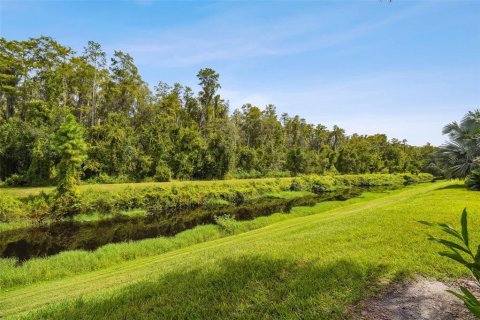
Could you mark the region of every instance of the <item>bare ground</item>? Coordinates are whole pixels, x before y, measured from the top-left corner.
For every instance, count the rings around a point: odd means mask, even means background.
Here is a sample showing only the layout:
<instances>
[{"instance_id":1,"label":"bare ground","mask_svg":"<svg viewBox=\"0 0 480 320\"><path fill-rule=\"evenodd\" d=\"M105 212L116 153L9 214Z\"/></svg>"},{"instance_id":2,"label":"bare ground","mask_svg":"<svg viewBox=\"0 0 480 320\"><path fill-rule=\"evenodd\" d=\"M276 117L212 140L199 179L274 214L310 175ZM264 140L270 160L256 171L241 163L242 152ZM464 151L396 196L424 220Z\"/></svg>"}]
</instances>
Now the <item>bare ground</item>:
<instances>
[{"instance_id":1,"label":"bare ground","mask_svg":"<svg viewBox=\"0 0 480 320\"><path fill-rule=\"evenodd\" d=\"M463 286L469 288L477 297L480 296L480 288L472 281L463 280L455 283L445 283L440 281L430 280L423 278L419 278L415 281L404 284L398 284L385 291L378 297L366 299L358 304L352 312L356 315L352 318L359 320L369 319L382 320L456 320L475 320L476 318L470 314L461 301L446 291L451 290L458 291L459 286Z\"/></svg>"}]
</instances>

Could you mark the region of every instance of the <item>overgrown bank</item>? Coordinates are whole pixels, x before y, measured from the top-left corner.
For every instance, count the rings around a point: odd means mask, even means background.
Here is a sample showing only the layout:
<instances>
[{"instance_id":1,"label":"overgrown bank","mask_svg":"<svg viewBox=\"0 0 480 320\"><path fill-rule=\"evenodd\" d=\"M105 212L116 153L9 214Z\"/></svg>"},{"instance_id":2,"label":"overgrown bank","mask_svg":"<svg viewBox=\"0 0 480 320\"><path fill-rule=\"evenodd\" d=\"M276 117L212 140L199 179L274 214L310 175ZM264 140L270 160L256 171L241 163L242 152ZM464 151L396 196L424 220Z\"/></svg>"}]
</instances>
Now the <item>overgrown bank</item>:
<instances>
[{"instance_id":1,"label":"overgrown bank","mask_svg":"<svg viewBox=\"0 0 480 320\"><path fill-rule=\"evenodd\" d=\"M327 192L350 187L401 185L405 185L422 182L431 181L433 177L429 174L421 173L419 174L379 174L326 176L308 175L292 178L261 179L218 181L185 184L172 182L164 183L160 186L152 185L148 187L127 187L114 189L93 187L82 190L73 208L63 212L59 215L53 211L54 202L51 195L43 192L37 195L29 196L25 198L17 198L0 192L1 197L0 206L0 222L9 223L21 220L42 221L46 219L56 219L77 214L86 214L99 213L105 215L133 209L173 210L183 208L192 208L219 201L234 204L242 203L246 200L255 198L267 193L290 190L297 191L306 191L316 193Z\"/></svg>"}]
</instances>

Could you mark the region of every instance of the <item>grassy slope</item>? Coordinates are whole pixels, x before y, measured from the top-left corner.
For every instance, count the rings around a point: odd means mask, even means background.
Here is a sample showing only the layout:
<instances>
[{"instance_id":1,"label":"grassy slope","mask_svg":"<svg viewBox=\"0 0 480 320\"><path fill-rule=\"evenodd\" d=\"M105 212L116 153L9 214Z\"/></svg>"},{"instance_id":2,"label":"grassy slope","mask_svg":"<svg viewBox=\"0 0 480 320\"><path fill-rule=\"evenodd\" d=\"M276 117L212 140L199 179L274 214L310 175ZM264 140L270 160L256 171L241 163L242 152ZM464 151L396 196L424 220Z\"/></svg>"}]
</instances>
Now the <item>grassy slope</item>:
<instances>
[{"instance_id":1,"label":"grassy slope","mask_svg":"<svg viewBox=\"0 0 480 320\"><path fill-rule=\"evenodd\" d=\"M286 219L256 230L192 246L160 255L124 263L106 269L56 281L38 283L32 286L0 293L0 315L13 315L51 304L38 312L24 314L28 318L140 318L296 318L335 319L344 317L347 306L366 295L371 294L390 281L419 272L427 276L455 278L466 274L463 270L435 253L439 248L425 240L428 230L415 220L445 221L456 225L462 208L468 205L473 226L478 228L480 221L480 204L478 193L466 191L460 184L446 183L426 184L391 193L387 196L373 196L368 199L353 199L335 208L338 203L320 204L311 210L318 210L318 214ZM473 232L473 239L480 236L479 232Z\"/></svg>"},{"instance_id":2,"label":"grassy slope","mask_svg":"<svg viewBox=\"0 0 480 320\"><path fill-rule=\"evenodd\" d=\"M213 184L222 184L226 183L231 184L239 184L243 185L252 182L250 181L261 182L275 181L277 178L257 178L255 179L242 179L222 180L214 181L216 180L200 181L197 180L193 181L181 181L159 182L126 183L114 184L88 184L79 186L81 191L89 190L102 191L120 191L129 188L135 189L150 188L152 187L169 188L174 185L178 187L193 185L206 186L210 186ZM55 187L1 187L0 191L7 195L20 198L29 196L30 195L36 195L42 192L49 192L55 189ZM290 178L278 178L279 180L292 179Z\"/></svg>"}]
</instances>

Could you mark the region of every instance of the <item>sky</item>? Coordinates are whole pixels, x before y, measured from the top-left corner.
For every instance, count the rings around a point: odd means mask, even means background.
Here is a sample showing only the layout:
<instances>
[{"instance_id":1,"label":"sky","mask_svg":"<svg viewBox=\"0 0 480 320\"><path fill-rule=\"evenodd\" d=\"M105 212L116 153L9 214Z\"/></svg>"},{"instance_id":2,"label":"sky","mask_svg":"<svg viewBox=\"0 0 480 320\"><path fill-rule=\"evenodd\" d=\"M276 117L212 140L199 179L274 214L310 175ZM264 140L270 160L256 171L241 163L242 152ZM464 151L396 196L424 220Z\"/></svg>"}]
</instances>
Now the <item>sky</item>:
<instances>
[{"instance_id":1,"label":"sky","mask_svg":"<svg viewBox=\"0 0 480 320\"><path fill-rule=\"evenodd\" d=\"M441 134L442 127L449 122L460 120L466 112L480 107L480 0L466 1L381 1L178 1L174 2L147 0L117 1L43 1L0 1L0 35L9 40L22 40L43 35L49 36L81 53L88 40L97 41L110 56L115 49L127 52L133 56L143 78L152 88L160 81L188 85L198 90L196 75L201 68L210 67L220 74L221 94L230 104L231 111L248 102L262 108L267 104L274 104L279 114L299 115L310 123L320 123L329 127L337 125L352 133L366 134L385 133L391 138L406 139L411 145L442 144L447 138Z\"/></svg>"}]
</instances>

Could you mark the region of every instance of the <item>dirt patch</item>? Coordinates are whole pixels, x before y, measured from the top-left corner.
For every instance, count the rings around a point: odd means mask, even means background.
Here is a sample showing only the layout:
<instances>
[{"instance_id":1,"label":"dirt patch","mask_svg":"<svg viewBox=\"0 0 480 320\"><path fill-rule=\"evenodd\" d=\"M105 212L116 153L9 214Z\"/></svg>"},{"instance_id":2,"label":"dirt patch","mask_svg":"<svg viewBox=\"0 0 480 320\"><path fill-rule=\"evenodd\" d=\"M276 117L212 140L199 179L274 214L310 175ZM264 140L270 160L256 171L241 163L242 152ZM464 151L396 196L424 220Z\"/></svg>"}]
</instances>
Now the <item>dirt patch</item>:
<instances>
[{"instance_id":1,"label":"dirt patch","mask_svg":"<svg viewBox=\"0 0 480 320\"><path fill-rule=\"evenodd\" d=\"M448 283L420 278L415 281L408 283L395 285L382 294L378 297L366 299L357 305L354 309L355 319L396 320L452 320L456 319L469 320L476 320L465 307L462 302L445 290L452 290L457 291L460 285L469 288L477 297L480 296L480 288L472 281L465 280L454 283Z\"/></svg>"}]
</instances>

